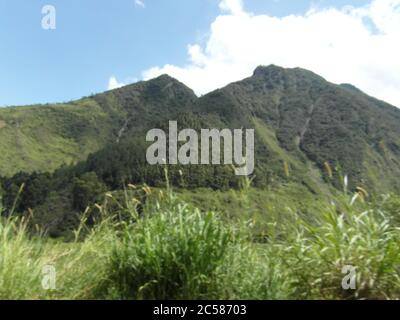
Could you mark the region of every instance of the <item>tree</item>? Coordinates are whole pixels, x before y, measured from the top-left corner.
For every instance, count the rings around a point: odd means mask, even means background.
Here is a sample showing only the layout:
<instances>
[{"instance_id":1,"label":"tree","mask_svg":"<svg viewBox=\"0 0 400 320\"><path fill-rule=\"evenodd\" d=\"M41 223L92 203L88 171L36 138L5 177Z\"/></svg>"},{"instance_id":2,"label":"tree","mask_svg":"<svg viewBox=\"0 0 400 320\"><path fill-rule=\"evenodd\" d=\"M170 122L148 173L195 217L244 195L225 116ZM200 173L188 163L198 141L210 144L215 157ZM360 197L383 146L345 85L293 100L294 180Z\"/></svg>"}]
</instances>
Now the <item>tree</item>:
<instances>
[{"instance_id":1,"label":"tree","mask_svg":"<svg viewBox=\"0 0 400 320\"><path fill-rule=\"evenodd\" d=\"M107 190L105 185L97 176L95 172L90 172L82 175L81 177L73 179L72 193L73 197L73 208L79 211L83 211L89 206L100 200L106 191Z\"/></svg>"}]
</instances>

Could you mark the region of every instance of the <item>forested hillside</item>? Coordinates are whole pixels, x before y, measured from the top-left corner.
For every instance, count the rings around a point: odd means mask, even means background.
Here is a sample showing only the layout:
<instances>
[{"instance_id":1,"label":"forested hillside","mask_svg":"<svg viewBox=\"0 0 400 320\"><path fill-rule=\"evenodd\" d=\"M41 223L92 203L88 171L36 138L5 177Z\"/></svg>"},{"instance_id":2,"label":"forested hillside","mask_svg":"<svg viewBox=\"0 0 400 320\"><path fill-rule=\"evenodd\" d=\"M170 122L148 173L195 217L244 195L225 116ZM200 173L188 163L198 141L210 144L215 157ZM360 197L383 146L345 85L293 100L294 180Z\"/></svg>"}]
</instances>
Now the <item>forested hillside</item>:
<instances>
[{"instance_id":1,"label":"forested hillside","mask_svg":"<svg viewBox=\"0 0 400 320\"><path fill-rule=\"evenodd\" d=\"M400 186L400 111L393 106L368 96L350 85L336 85L328 82L319 76L303 69L285 69L275 66L257 68L252 76L200 97L182 83L166 75L146 82L141 82L65 104L6 108L0 110L0 170L4 206L22 213L32 208L39 222L54 231L54 235L76 223L76 215L101 199L106 191L121 190L129 184L143 184L165 188L166 180L164 167L148 165L145 158L147 145L145 137L148 130L155 128L167 129L169 120L177 120L180 128L189 128L255 128L256 169L252 179L253 185L261 190L298 189L312 197L329 194L335 188L341 187L344 175L349 177L349 188L361 187L371 192L398 191ZM234 175L231 166L168 166L168 180L170 184L188 192L201 188L223 191L240 187L243 181Z\"/></svg>"}]
</instances>

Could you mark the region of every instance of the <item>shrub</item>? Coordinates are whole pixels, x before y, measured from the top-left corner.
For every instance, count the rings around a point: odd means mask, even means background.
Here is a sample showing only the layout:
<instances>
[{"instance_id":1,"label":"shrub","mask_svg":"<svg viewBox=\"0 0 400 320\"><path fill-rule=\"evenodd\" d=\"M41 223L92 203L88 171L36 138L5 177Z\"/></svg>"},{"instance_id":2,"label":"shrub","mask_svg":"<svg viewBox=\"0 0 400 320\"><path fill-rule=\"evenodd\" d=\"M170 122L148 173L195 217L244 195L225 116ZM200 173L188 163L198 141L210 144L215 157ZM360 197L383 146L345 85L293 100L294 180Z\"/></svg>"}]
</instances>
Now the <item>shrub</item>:
<instances>
[{"instance_id":1,"label":"shrub","mask_svg":"<svg viewBox=\"0 0 400 320\"><path fill-rule=\"evenodd\" d=\"M108 271L108 294L116 298L155 299L198 299L205 298L209 295L216 276L216 270L225 258L230 246L235 242L234 231L231 227L225 225L219 217L214 212L203 213L185 203L177 201L173 195L165 203L154 208L145 210L143 217L133 224L125 224L122 232L120 241L114 246Z\"/></svg>"},{"instance_id":2,"label":"shrub","mask_svg":"<svg viewBox=\"0 0 400 320\"><path fill-rule=\"evenodd\" d=\"M336 203L320 209L320 215L315 223L310 223L301 218L297 217L291 227L287 238L279 244L281 255L285 257L285 263L292 276L293 296L297 298L313 299L317 298L334 299L353 298L384 299L398 297L400 292L400 253L398 249L400 244L399 229L393 226L387 213L369 205L356 205L347 198ZM354 266L356 273L356 290L346 290L342 289L343 271L345 266Z\"/></svg>"},{"instance_id":3,"label":"shrub","mask_svg":"<svg viewBox=\"0 0 400 320\"><path fill-rule=\"evenodd\" d=\"M49 259L45 258L42 254L43 244L39 238L33 239L29 238L27 230L27 223L25 219L19 219L11 217L9 218L0 218L0 299L28 299L39 298L45 295L45 291L41 290L42 276L42 271L44 266L51 263Z\"/></svg>"}]
</instances>

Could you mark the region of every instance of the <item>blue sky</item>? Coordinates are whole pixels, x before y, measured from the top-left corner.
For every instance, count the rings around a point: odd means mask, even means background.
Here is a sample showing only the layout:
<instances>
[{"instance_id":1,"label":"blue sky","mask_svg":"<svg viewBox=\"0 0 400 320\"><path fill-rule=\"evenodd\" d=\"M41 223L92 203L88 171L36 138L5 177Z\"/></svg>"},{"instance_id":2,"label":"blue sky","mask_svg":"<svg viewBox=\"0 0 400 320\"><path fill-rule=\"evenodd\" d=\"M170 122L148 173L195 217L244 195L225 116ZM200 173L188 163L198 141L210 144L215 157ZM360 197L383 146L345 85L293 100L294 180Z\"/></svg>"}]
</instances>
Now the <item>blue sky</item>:
<instances>
[{"instance_id":1,"label":"blue sky","mask_svg":"<svg viewBox=\"0 0 400 320\"><path fill-rule=\"evenodd\" d=\"M66 101L106 90L111 76L115 76L120 82L127 83L150 76L155 72L143 72L157 66L159 72L167 70L164 65L184 67L190 59L187 49L188 45L196 44L204 51L211 36L211 26L221 14L220 0L142 0L145 7L135 4L135 0L108 1L104 0L0 0L0 106ZM294 0L243 0L242 10L253 15L267 15L272 17L281 18L291 14L304 15L310 7L316 7L319 11L332 6L339 9L346 5L351 5L361 8L372 1L358 0L322 0L318 1ZM53 30L43 30L41 26L42 14L42 7L48 4L53 5L57 11L57 28ZM265 62L278 63L273 57Z\"/></svg>"}]
</instances>

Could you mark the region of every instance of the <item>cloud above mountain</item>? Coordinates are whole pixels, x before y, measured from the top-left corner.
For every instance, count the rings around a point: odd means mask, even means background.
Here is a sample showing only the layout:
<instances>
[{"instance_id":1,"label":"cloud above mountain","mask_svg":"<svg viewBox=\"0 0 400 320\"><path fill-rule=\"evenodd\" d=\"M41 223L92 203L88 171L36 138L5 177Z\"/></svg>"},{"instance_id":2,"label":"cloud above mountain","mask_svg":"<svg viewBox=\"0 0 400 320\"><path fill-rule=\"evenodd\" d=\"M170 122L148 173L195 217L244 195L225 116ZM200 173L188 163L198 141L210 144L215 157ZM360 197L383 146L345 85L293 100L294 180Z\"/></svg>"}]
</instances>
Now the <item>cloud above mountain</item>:
<instances>
[{"instance_id":1,"label":"cloud above mountain","mask_svg":"<svg viewBox=\"0 0 400 320\"><path fill-rule=\"evenodd\" d=\"M197 94L203 94L237 80L249 76L258 65L276 64L285 67L302 67L313 71L336 83L352 83L367 93L400 107L400 17L400 0L373 0L368 6L356 7L348 6L341 8L310 8L304 15L291 15L283 17L277 17L266 14L254 14L245 10L242 0L221 0L220 5L221 13L210 26L210 33L205 45L195 44L188 45L188 62L184 65L173 65L155 66L143 72L144 80L166 73L180 80L195 90Z\"/></svg>"},{"instance_id":2,"label":"cloud above mountain","mask_svg":"<svg viewBox=\"0 0 400 320\"><path fill-rule=\"evenodd\" d=\"M119 82L115 76L111 76L109 80L107 89L110 90L116 89L122 87L126 85L125 83L121 82Z\"/></svg>"}]
</instances>

